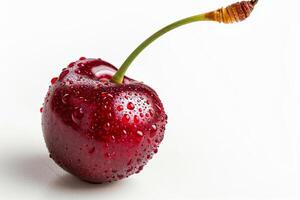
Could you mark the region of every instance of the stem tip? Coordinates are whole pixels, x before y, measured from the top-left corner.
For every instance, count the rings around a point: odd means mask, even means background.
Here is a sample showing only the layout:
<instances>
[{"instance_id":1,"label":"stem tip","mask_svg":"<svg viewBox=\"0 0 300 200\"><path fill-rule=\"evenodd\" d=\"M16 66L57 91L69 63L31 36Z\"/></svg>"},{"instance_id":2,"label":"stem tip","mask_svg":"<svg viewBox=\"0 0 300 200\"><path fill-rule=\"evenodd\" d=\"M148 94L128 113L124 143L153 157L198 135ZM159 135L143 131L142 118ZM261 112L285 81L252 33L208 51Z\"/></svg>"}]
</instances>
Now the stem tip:
<instances>
[{"instance_id":1,"label":"stem tip","mask_svg":"<svg viewBox=\"0 0 300 200\"><path fill-rule=\"evenodd\" d=\"M258 0L251 0L252 5L256 5L258 2Z\"/></svg>"}]
</instances>

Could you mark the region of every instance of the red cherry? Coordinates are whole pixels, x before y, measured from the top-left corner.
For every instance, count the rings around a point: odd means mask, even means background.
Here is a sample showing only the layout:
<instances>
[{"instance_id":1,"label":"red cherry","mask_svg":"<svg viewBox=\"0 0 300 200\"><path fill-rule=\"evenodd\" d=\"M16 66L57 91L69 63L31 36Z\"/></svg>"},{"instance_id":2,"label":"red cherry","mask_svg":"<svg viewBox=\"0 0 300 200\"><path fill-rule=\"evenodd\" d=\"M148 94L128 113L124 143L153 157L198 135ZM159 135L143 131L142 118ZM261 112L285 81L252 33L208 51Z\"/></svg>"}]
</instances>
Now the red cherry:
<instances>
[{"instance_id":1,"label":"red cherry","mask_svg":"<svg viewBox=\"0 0 300 200\"><path fill-rule=\"evenodd\" d=\"M80 61L70 65L68 69L63 71L59 78L55 78L47 96L44 105L42 115L42 124L45 141L52 159L65 170L78 177L89 182L99 183L112 181L121 179L141 171L143 167L155 153L164 136L164 128L167 122L163 106L156 92L148 86L140 82L125 77L123 84L118 84L108 81L116 71L116 68L107 62L97 59L80 59ZM139 117L149 114L147 118ZM79 68L81 73L76 73Z\"/></svg>"},{"instance_id":2,"label":"red cherry","mask_svg":"<svg viewBox=\"0 0 300 200\"><path fill-rule=\"evenodd\" d=\"M162 104L156 92L148 86L125 76L127 69L137 56L151 43L166 33L180 26L199 21L215 21L229 23L241 21L248 17L258 1L252 0L233 4L225 9L238 14L236 19L222 9L186 18L169 25L156 32L142 43L131 53L118 70L110 64L100 59L89 59L82 57L77 61L69 64L61 73L58 78L53 78L42 109L42 125L45 141L52 159L59 165L67 171L84 180L95 183L108 182L121 179L140 172L146 164L158 151L158 147L163 139L167 118Z\"/></svg>"}]
</instances>

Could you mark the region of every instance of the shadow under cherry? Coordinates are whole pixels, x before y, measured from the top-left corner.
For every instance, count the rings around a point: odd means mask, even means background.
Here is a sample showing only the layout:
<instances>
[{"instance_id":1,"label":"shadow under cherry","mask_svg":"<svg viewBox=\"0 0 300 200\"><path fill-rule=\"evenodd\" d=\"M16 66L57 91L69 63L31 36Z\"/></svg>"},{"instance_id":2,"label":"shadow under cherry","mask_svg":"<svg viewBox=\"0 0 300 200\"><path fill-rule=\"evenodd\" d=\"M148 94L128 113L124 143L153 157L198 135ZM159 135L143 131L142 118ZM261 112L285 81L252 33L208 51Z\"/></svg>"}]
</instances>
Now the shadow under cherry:
<instances>
[{"instance_id":1,"label":"shadow under cherry","mask_svg":"<svg viewBox=\"0 0 300 200\"><path fill-rule=\"evenodd\" d=\"M32 154L19 152L9 156L6 160L5 172L12 178L14 182L17 182L21 184L32 184L40 188L42 183L42 187L47 187L47 190L58 192L68 192L72 193L77 192L88 192L92 191L103 192L108 193L116 191L123 187L127 187L129 182L132 182L127 179L120 181L109 183L97 184L93 184L83 181L68 173L62 170L57 166L53 162L47 155L41 154Z\"/></svg>"}]
</instances>

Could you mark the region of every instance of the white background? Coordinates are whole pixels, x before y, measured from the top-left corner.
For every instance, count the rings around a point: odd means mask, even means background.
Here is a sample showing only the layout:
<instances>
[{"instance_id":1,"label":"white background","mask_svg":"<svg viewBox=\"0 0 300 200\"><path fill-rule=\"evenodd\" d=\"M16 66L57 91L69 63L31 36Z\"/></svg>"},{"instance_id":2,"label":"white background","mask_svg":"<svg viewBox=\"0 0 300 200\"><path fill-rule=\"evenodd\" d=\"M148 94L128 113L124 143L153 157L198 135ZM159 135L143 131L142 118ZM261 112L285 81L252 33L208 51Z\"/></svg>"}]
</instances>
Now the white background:
<instances>
[{"instance_id":1,"label":"white background","mask_svg":"<svg viewBox=\"0 0 300 200\"><path fill-rule=\"evenodd\" d=\"M119 66L129 53L145 38L163 26L178 19L199 13L209 11L234 2L227 0L214 1L204 0L162 0L142 1L138 0L110 1L91 0L81 1L63 1L59 0L43 1L34 0L20 1L0 0L0 106L0 199L124 199L165 199L215 199L219 200L228 199L300 199L300 44L299 1L260 1L249 20L239 24L227 25L206 22L194 24L178 29L162 38L146 50L132 65L127 75L135 79L143 81L152 87L159 93L169 117L165 138L157 154L141 173L119 182L103 185L92 185L80 181L60 169L49 159L42 135L39 109L46 93L51 78L58 75L63 67L82 56L91 57L99 57Z\"/></svg>"}]
</instances>

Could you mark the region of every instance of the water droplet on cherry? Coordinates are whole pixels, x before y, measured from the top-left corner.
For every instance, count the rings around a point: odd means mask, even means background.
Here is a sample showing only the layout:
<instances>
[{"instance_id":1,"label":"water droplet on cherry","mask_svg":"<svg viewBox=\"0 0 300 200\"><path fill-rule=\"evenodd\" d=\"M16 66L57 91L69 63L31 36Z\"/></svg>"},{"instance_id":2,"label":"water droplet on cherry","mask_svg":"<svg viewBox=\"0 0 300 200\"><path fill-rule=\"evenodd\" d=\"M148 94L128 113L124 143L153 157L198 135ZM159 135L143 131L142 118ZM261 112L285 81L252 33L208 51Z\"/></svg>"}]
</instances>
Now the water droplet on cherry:
<instances>
[{"instance_id":1,"label":"water droplet on cherry","mask_svg":"<svg viewBox=\"0 0 300 200\"><path fill-rule=\"evenodd\" d=\"M130 101L127 105L127 107L129 110L133 110L135 107L133 103L131 102Z\"/></svg>"},{"instance_id":2,"label":"water droplet on cherry","mask_svg":"<svg viewBox=\"0 0 300 200\"><path fill-rule=\"evenodd\" d=\"M72 119L75 123L79 123L79 120L83 118L84 115L83 110L82 108L76 108L74 112L72 114Z\"/></svg>"},{"instance_id":3,"label":"water droplet on cherry","mask_svg":"<svg viewBox=\"0 0 300 200\"><path fill-rule=\"evenodd\" d=\"M59 78L55 77L51 79L51 83L52 85L55 84L58 79Z\"/></svg>"},{"instance_id":4,"label":"water droplet on cherry","mask_svg":"<svg viewBox=\"0 0 300 200\"><path fill-rule=\"evenodd\" d=\"M134 123L139 123L139 119L137 115L135 115L134 118Z\"/></svg>"},{"instance_id":5,"label":"water droplet on cherry","mask_svg":"<svg viewBox=\"0 0 300 200\"><path fill-rule=\"evenodd\" d=\"M105 156L107 159L111 159L111 155L108 151L106 154L105 152Z\"/></svg>"},{"instance_id":6,"label":"water droplet on cherry","mask_svg":"<svg viewBox=\"0 0 300 200\"><path fill-rule=\"evenodd\" d=\"M81 70L77 69L76 68L75 73L80 74L82 73Z\"/></svg>"},{"instance_id":7,"label":"water droplet on cherry","mask_svg":"<svg viewBox=\"0 0 300 200\"><path fill-rule=\"evenodd\" d=\"M137 135L142 137L143 136L143 132L141 131L137 131Z\"/></svg>"},{"instance_id":8,"label":"water droplet on cherry","mask_svg":"<svg viewBox=\"0 0 300 200\"><path fill-rule=\"evenodd\" d=\"M63 78L69 73L69 70L65 70L63 71L62 71L59 77L59 79L60 81L64 79Z\"/></svg>"},{"instance_id":9,"label":"water droplet on cherry","mask_svg":"<svg viewBox=\"0 0 300 200\"><path fill-rule=\"evenodd\" d=\"M150 108L149 113L152 118L154 114L153 115L153 110L152 111Z\"/></svg>"},{"instance_id":10,"label":"water droplet on cherry","mask_svg":"<svg viewBox=\"0 0 300 200\"><path fill-rule=\"evenodd\" d=\"M70 68L74 66L75 64L75 62L71 62L68 66L68 68Z\"/></svg>"},{"instance_id":11,"label":"water droplet on cherry","mask_svg":"<svg viewBox=\"0 0 300 200\"><path fill-rule=\"evenodd\" d=\"M120 179L121 179L125 176L123 175L117 174L119 175L116 176Z\"/></svg>"},{"instance_id":12,"label":"water droplet on cherry","mask_svg":"<svg viewBox=\"0 0 300 200\"><path fill-rule=\"evenodd\" d=\"M131 167L128 168L126 172L128 172L128 173L132 171L133 169L132 165Z\"/></svg>"},{"instance_id":13,"label":"water droplet on cherry","mask_svg":"<svg viewBox=\"0 0 300 200\"><path fill-rule=\"evenodd\" d=\"M109 122L107 122L104 126L104 128L107 132L109 130L111 126Z\"/></svg>"},{"instance_id":14,"label":"water droplet on cherry","mask_svg":"<svg viewBox=\"0 0 300 200\"><path fill-rule=\"evenodd\" d=\"M123 109L123 107L124 106L121 105L117 106L117 110L120 111L124 110Z\"/></svg>"},{"instance_id":15,"label":"water droplet on cherry","mask_svg":"<svg viewBox=\"0 0 300 200\"><path fill-rule=\"evenodd\" d=\"M65 104L67 104L69 100L70 95L69 94L65 94L62 98L62 102Z\"/></svg>"},{"instance_id":16,"label":"water droplet on cherry","mask_svg":"<svg viewBox=\"0 0 300 200\"><path fill-rule=\"evenodd\" d=\"M78 66L81 67L85 67L85 63L79 63Z\"/></svg>"},{"instance_id":17,"label":"water droplet on cherry","mask_svg":"<svg viewBox=\"0 0 300 200\"><path fill-rule=\"evenodd\" d=\"M122 121L126 123L129 122L130 118L131 117L127 114L124 114L122 118Z\"/></svg>"},{"instance_id":18,"label":"water droplet on cherry","mask_svg":"<svg viewBox=\"0 0 300 200\"><path fill-rule=\"evenodd\" d=\"M87 152L90 154L94 153L95 151L95 147L93 147Z\"/></svg>"},{"instance_id":19,"label":"water droplet on cherry","mask_svg":"<svg viewBox=\"0 0 300 200\"><path fill-rule=\"evenodd\" d=\"M157 131L157 127L154 123L151 127L150 132L150 137L154 137L156 135Z\"/></svg>"}]
</instances>

